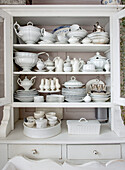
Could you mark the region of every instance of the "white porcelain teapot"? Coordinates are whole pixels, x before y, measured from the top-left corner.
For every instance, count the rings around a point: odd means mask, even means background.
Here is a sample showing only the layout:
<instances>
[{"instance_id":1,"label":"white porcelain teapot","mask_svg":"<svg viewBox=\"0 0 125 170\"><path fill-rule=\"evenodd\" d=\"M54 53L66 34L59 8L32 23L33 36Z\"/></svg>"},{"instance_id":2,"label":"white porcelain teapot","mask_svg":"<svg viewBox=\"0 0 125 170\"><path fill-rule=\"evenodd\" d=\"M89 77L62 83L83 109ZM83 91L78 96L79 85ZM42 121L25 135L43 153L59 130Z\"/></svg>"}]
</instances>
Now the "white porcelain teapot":
<instances>
[{"instance_id":1,"label":"white porcelain teapot","mask_svg":"<svg viewBox=\"0 0 125 170\"><path fill-rule=\"evenodd\" d=\"M26 92L27 91L31 88L30 87L35 83L35 80L36 76L32 77L30 81L27 77L26 75L24 80L21 80L19 77L17 80L18 85L24 88Z\"/></svg>"},{"instance_id":2,"label":"white porcelain teapot","mask_svg":"<svg viewBox=\"0 0 125 170\"><path fill-rule=\"evenodd\" d=\"M42 59L38 59L37 65L36 66L40 71L44 69L45 65L44 60ZM45 52L41 52L40 54L39 52L39 56L41 54L47 54L45 55L49 56L49 54Z\"/></svg>"},{"instance_id":3,"label":"white porcelain teapot","mask_svg":"<svg viewBox=\"0 0 125 170\"><path fill-rule=\"evenodd\" d=\"M72 66L72 71L75 72L80 72L78 71L82 68L83 64L82 60L74 58L71 62Z\"/></svg>"},{"instance_id":4,"label":"white porcelain teapot","mask_svg":"<svg viewBox=\"0 0 125 170\"><path fill-rule=\"evenodd\" d=\"M33 44L37 42L38 42L39 39L41 35L40 28L33 26L33 23L32 22L28 22L27 25L28 26L21 26L16 22L14 25L14 29L17 36L22 39L25 43L29 44Z\"/></svg>"},{"instance_id":5,"label":"white porcelain teapot","mask_svg":"<svg viewBox=\"0 0 125 170\"><path fill-rule=\"evenodd\" d=\"M59 57L55 57L53 61L55 62L55 66L56 72L63 72L63 69L64 63L63 59Z\"/></svg>"}]
</instances>

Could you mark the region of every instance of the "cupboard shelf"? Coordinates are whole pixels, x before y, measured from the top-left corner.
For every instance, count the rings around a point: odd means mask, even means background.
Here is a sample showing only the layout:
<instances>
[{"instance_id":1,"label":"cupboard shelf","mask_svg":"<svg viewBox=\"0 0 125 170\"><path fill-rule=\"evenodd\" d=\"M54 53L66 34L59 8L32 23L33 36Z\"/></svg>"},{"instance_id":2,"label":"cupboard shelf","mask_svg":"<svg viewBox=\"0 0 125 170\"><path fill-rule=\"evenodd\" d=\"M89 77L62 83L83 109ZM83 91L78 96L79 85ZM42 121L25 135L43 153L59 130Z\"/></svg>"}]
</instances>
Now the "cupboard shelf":
<instances>
[{"instance_id":1,"label":"cupboard shelf","mask_svg":"<svg viewBox=\"0 0 125 170\"><path fill-rule=\"evenodd\" d=\"M73 103L65 102L61 103L53 102L42 102L44 103L40 102L42 103L28 102L13 102L12 106L15 108L19 108L24 107L26 108L31 107L38 107L43 108L41 107L52 108L108 108L112 107L112 103L110 102L98 102L84 103L85 102L77 103Z\"/></svg>"},{"instance_id":2,"label":"cupboard shelf","mask_svg":"<svg viewBox=\"0 0 125 170\"><path fill-rule=\"evenodd\" d=\"M56 52L54 51L63 52L97 52L97 51L101 52L105 52L109 50L110 48L110 44L86 44L88 45L80 44L14 44L13 46L15 50L20 51L38 52L42 51L51 52Z\"/></svg>"},{"instance_id":3,"label":"cupboard shelf","mask_svg":"<svg viewBox=\"0 0 125 170\"><path fill-rule=\"evenodd\" d=\"M106 124L102 124L101 131L100 135L69 135L67 132L67 130L66 121L62 121L62 132L58 135L54 137L46 139L34 139L27 137L23 134L23 124L22 120L19 120L15 125L15 129L10 133L6 139L5 138L1 139L0 143L3 143L4 141L7 143L12 144L16 142L16 144L52 144L98 144L105 144L103 143L111 144L115 142L116 143L121 143L125 142L125 138L120 138L112 131L107 123Z\"/></svg>"},{"instance_id":4,"label":"cupboard shelf","mask_svg":"<svg viewBox=\"0 0 125 170\"><path fill-rule=\"evenodd\" d=\"M108 72L13 72L14 75L109 75L112 73Z\"/></svg>"}]
</instances>

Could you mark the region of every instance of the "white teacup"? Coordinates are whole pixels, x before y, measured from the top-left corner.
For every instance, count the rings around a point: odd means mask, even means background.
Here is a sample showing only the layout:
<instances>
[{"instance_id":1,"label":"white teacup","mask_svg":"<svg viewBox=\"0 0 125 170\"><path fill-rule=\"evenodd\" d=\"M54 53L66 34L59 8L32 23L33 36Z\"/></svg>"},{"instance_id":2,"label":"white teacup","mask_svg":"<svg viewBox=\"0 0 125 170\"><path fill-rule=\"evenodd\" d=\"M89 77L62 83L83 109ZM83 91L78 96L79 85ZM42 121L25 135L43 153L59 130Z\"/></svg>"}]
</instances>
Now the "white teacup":
<instances>
[{"instance_id":1,"label":"white teacup","mask_svg":"<svg viewBox=\"0 0 125 170\"><path fill-rule=\"evenodd\" d=\"M50 117L55 116L56 116L56 113L54 112L49 112L45 114L47 119Z\"/></svg>"},{"instance_id":2,"label":"white teacup","mask_svg":"<svg viewBox=\"0 0 125 170\"><path fill-rule=\"evenodd\" d=\"M44 102L44 96L34 96L34 102Z\"/></svg>"},{"instance_id":3,"label":"white teacup","mask_svg":"<svg viewBox=\"0 0 125 170\"><path fill-rule=\"evenodd\" d=\"M34 116L36 119L43 118L45 114L45 111L40 111L38 112L34 112Z\"/></svg>"},{"instance_id":4,"label":"white teacup","mask_svg":"<svg viewBox=\"0 0 125 170\"><path fill-rule=\"evenodd\" d=\"M28 116L27 118L28 122L33 122L35 120L33 116Z\"/></svg>"},{"instance_id":5,"label":"white teacup","mask_svg":"<svg viewBox=\"0 0 125 170\"><path fill-rule=\"evenodd\" d=\"M47 118L49 121L49 122L53 122L57 121L57 117L55 116L51 116Z\"/></svg>"},{"instance_id":6,"label":"white teacup","mask_svg":"<svg viewBox=\"0 0 125 170\"><path fill-rule=\"evenodd\" d=\"M57 121L51 122L49 120L49 124L51 127L56 125L57 123Z\"/></svg>"},{"instance_id":7,"label":"white teacup","mask_svg":"<svg viewBox=\"0 0 125 170\"><path fill-rule=\"evenodd\" d=\"M47 126L47 119L37 119L36 122L36 128L46 128Z\"/></svg>"}]
</instances>

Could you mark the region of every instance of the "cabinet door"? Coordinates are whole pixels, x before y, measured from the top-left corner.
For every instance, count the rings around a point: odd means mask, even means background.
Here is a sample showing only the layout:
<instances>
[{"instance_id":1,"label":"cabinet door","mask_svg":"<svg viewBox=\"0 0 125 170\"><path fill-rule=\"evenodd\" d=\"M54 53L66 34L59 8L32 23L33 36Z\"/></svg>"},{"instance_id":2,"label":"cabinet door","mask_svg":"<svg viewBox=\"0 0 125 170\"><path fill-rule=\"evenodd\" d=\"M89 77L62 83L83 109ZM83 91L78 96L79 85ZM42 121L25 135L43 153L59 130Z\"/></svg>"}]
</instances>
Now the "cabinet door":
<instances>
[{"instance_id":1,"label":"cabinet door","mask_svg":"<svg viewBox=\"0 0 125 170\"><path fill-rule=\"evenodd\" d=\"M11 52L12 50L10 40L12 36L11 35L11 28L10 30L11 25L10 24L11 16L4 11L0 9L0 106L10 103L11 99L11 67L12 69L11 62Z\"/></svg>"},{"instance_id":2,"label":"cabinet door","mask_svg":"<svg viewBox=\"0 0 125 170\"><path fill-rule=\"evenodd\" d=\"M113 57L114 63L113 67L114 83L114 100L116 104L120 105L125 106L125 9L117 13L118 14L114 16L113 29Z\"/></svg>"}]
</instances>

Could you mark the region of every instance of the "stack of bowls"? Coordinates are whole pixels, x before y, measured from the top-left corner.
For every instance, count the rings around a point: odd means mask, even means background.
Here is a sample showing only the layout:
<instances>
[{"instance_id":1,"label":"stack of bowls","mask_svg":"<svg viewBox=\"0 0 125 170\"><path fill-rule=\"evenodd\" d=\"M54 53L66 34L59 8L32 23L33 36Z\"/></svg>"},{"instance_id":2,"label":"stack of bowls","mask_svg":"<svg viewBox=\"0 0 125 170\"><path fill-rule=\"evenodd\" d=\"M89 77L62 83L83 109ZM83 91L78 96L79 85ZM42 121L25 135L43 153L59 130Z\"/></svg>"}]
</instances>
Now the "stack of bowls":
<instances>
[{"instance_id":1,"label":"stack of bowls","mask_svg":"<svg viewBox=\"0 0 125 170\"><path fill-rule=\"evenodd\" d=\"M38 96L38 92L37 91L32 89L32 90L27 91L23 90L17 90L14 95L14 98L22 102L30 102L34 101L34 96Z\"/></svg>"},{"instance_id":2,"label":"stack of bowls","mask_svg":"<svg viewBox=\"0 0 125 170\"><path fill-rule=\"evenodd\" d=\"M105 44L109 43L109 37L108 32L94 32L92 33L88 35L87 34L88 38L91 38L89 39L93 42L91 43L98 44Z\"/></svg>"},{"instance_id":3,"label":"stack of bowls","mask_svg":"<svg viewBox=\"0 0 125 170\"><path fill-rule=\"evenodd\" d=\"M71 102L79 102L83 101L83 99L86 95L86 89L84 88L62 88L62 94L65 98L66 101Z\"/></svg>"},{"instance_id":4,"label":"stack of bowls","mask_svg":"<svg viewBox=\"0 0 125 170\"><path fill-rule=\"evenodd\" d=\"M110 98L110 93L106 92L108 93L104 93L94 92L95 93L91 93L91 97L94 102L105 102L109 100Z\"/></svg>"}]
</instances>

